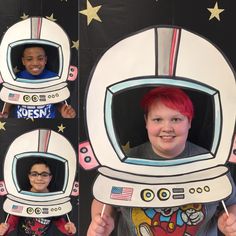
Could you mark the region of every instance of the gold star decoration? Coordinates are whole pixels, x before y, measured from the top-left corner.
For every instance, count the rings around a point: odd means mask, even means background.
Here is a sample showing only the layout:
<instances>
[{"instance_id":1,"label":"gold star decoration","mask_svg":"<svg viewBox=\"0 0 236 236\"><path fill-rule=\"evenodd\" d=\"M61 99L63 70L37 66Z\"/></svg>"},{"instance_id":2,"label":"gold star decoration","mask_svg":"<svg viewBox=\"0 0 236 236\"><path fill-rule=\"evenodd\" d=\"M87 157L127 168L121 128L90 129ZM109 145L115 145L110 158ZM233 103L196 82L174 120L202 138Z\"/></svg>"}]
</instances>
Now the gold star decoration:
<instances>
[{"instance_id":1,"label":"gold star decoration","mask_svg":"<svg viewBox=\"0 0 236 236\"><path fill-rule=\"evenodd\" d=\"M54 14L53 13L49 16L46 16L47 19L53 21L54 23L57 19L54 18Z\"/></svg>"},{"instance_id":2,"label":"gold star decoration","mask_svg":"<svg viewBox=\"0 0 236 236\"><path fill-rule=\"evenodd\" d=\"M62 132L63 133L65 128L67 127L63 126L63 124L59 124L61 125L56 127L58 127L58 132Z\"/></svg>"},{"instance_id":3,"label":"gold star decoration","mask_svg":"<svg viewBox=\"0 0 236 236\"><path fill-rule=\"evenodd\" d=\"M0 120L0 130L6 130L4 126L5 126L6 122L1 122Z\"/></svg>"},{"instance_id":4,"label":"gold star decoration","mask_svg":"<svg viewBox=\"0 0 236 236\"><path fill-rule=\"evenodd\" d=\"M13 69L13 71L15 74L19 72L20 71L16 65Z\"/></svg>"},{"instance_id":5,"label":"gold star decoration","mask_svg":"<svg viewBox=\"0 0 236 236\"><path fill-rule=\"evenodd\" d=\"M76 48L78 51L79 47L79 40L75 41L72 41L73 44L71 48Z\"/></svg>"},{"instance_id":6,"label":"gold star decoration","mask_svg":"<svg viewBox=\"0 0 236 236\"><path fill-rule=\"evenodd\" d=\"M130 149L130 143L128 142L124 145L122 145L122 148L125 153L129 151L128 150Z\"/></svg>"},{"instance_id":7,"label":"gold star decoration","mask_svg":"<svg viewBox=\"0 0 236 236\"><path fill-rule=\"evenodd\" d=\"M214 8L207 8L209 12L210 10L211 14L209 18L209 20L212 20L213 18L217 18L218 21L220 21L220 12L221 14L224 10L225 9L220 9L218 8L218 4L216 1Z\"/></svg>"},{"instance_id":8,"label":"gold star decoration","mask_svg":"<svg viewBox=\"0 0 236 236\"><path fill-rule=\"evenodd\" d=\"M29 16L30 15L26 15L24 12L23 14L20 18L23 20L27 19Z\"/></svg>"},{"instance_id":9,"label":"gold star decoration","mask_svg":"<svg viewBox=\"0 0 236 236\"><path fill-rule=\"evenodd\" d=\"M30 121L34 122L34 118L30 117L32 118L28 117L27 116L26 120L32 120Z\"/></svg>"},{"instance_id":10,"label":"gold star decoration","mask_svg":"<svg viewBox=\"0 0 236 236\"><path fill-rule=\"evenodd\" d=\"M92 6L88 0L87 1L87 9L83 10L80 11L80 13L86 16L87 16L87 25L89 25L90 24L92 20L96 20L101 22L101 20L97 13L98 13L98 12L101 7L101 5L94 7Z\"/></svg>"}]
</instances>

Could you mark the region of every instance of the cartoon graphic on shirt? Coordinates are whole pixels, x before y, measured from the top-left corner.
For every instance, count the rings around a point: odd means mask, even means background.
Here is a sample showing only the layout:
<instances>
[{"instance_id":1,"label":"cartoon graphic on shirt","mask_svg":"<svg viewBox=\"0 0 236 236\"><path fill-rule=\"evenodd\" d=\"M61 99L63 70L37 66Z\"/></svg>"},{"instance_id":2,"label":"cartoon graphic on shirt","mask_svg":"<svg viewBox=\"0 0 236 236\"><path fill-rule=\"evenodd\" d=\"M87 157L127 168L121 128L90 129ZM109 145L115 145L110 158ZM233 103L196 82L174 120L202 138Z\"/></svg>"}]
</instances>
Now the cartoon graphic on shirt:
<instances>
[{"instance_id":1,"label":"cartoon graphic on shirt","mask_svg":"<svg viewBox=\"0 0 236 236\"><path fill-rule=\"evenodd\" d=\"M205 217L205 210L202 204L189 204L181 207L165 208L159 209L161 208L134 208L132 211L132 219L134 224L136 228L137 235L142 236L170 236L168 235L175 236L187 235L190 236L195 235L197 231Z\"/></svg>"},{"instance_id":2,"label":"cartoon graphic on shirt","mask_svg":"<svg viewBox=\"0 0 236 236\"><path fill-rule=\"evenodd\" d=\"M22 226L23 231L27 234L38 236L45 235L45 232L47 232L47 230L51 221L50 219L31 218L25 218L25 221L23 225Z\"/></svg>"}]
</instances>

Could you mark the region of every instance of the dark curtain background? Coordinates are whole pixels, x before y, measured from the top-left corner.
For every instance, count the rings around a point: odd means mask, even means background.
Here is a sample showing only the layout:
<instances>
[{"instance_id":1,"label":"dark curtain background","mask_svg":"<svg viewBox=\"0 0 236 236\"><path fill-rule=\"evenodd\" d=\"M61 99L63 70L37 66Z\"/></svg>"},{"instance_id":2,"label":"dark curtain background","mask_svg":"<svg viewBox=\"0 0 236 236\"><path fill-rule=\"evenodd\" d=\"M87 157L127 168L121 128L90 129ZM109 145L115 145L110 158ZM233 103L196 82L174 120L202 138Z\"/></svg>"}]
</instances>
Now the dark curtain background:
<instances>
[{"instance_id":1,"label":"dark curtain background","mask_svg":"<svg viewBox=\"0 0 236 236\"><path fill-rule=\"evenodd\" d=\"M0 39L4 35L5 31L14 24L26 17L38 16L45 17L53 20L63 28L69 37L71 46L71 65L78 66L78 44L79 40L78 29L78 0L10 0L6 1L0 0ZM63 119L45 120L41 119L37 120L25 120L9 118L5 120L1 119L0 122L0 180L3 180L3 162L5 154L9 146L14 139L25 132L40 128L48 128L64 135L72 144L75 150L77 151L78 139L78 119ZM68 103L74 107L78 114L78 80L72 82L69 82L68 86L71 93ZM79 210L77 197L71 197L71 201L74 209L69 214L71 221L75 222L77 229L79 220L78 221ZM2 205L4 201L4 197L0 197L0 222L4 222L6 215L2 209ZM62 235L56 228L52 228L49 235ZM62 124L65 128L63 132L57 127ZM1 111L4 103L0 102ZM78 172L76 175L76 179L78 179ZM9 234L16 236L16 233Z\"/></svg>"},{"instance_id":2,"label":"dark curtain background","mask_svg":"<svg viewBox=\"0 0 236 236\"><path fill-rule=\"evenodd\" d=\"M236 36L233 32L235 25L234 9L236 8L236 2L229 0L220 1L204 0L192 1L194 0L182 0L182 1L168 0L90 0L91 8L99 7L96 16L89 23L87 15L88 3L86 0L80 0L80 58L79 62L80 74L80 132L79 141L81 142L88 139L85 128L84 113L84 100L92 69L104 51L116 42L130 34L149 26L156 25L168 25L179 26L201 35L206 38L221 49L232 65L236 70L236 57L235 48ZM94 179L96 175L96 170L88 171L80 170L80 211L83 216L80 220L81 228L81 235L86 235L86 231L90 221L90 206L92 198L91 192ZM219 9L225 9L216 17L210 19L211 13L207 8L213 8L217 2ZM235 178L234 172L235 167L231 165L232 172Z\"/></svg>"}]
</instances>

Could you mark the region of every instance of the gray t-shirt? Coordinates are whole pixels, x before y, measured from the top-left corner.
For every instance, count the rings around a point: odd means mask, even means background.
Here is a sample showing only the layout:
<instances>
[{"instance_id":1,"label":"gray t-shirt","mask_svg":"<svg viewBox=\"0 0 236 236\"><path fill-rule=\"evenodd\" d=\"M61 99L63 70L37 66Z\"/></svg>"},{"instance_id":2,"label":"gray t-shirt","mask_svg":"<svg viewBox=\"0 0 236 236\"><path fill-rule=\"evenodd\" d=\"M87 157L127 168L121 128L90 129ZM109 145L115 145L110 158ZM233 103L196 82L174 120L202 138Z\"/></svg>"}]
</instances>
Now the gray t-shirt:
<instances>
[{"instance_id":1,"label":"gray t-shirt","mask_svg":"<svg viewBox=\"0 0 236 236\"><path fill-rule=\"evenodd\" d=\"M166 159L162 157L157 155L153 150L150 142L146 142L146 143L140 145L133 148L129 150L128 155L132 156L132 157L149 159L154 160L164 160ZM175 157L174 159L185 158L201 154L208 153L209 151L204 148L203 148L188 141L187 140L185 147L185 148L182 153Z\"/></svg>"},{"instance_id":2,"label":"gray t-shirt","mask_svg":"<svg viewBox=\"0 0 236 236\"><path fill-rule=\"evenodd\" d=\"M217 215L222 208L221 201L204 204L189 204L184 206L168 208L141 208L119 207L117 208L119 212L119 218L117 228L117 236L194 236L217 236ZM163 160L163 158L156 155L153 151L149 142L146 143L132 149L129 154L133 156L141 158L154 159L158 160L159 159ZM184 150L177 158L185 158L199 154L207 153L207 150L190 142L187 142ZM229 198L225 200L226 207L235 204L236 204L236 192L234 183L230 174L227 174L233 187L233 191Z\"/></svg>"}]
</instances>

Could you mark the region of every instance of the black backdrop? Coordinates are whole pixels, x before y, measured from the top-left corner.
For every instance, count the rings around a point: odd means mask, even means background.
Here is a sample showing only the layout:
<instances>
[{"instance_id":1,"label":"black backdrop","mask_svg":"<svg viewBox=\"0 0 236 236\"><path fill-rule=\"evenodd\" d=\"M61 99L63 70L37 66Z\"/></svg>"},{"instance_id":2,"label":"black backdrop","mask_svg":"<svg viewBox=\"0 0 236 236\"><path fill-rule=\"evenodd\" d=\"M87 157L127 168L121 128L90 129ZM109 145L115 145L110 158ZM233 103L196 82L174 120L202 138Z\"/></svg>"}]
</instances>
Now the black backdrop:
<instances>
[{"instance_id":1,"label":"black backdrop","mask_svg":"<svg viewBox=\"0 0 236 236\"><path fill-rule=\"evenodd\" d=\"M232 33L235 26L234 11L236 7L236 2L229 0L220 1L204 0L182 0L180 1L172 0L93 0L89 1L93 8L99 7L97 14L89 23L85 10L89 9L86 0L80 0L80 58L79 62L80 74L80 142L84 141L88 139L84 123L84 100L92 69L104 51L116 42L130 34L149 26L156 25L170 25L179 26L201 35L206 38L221 49L232 65L236 70L236 56L234 44L236 41L236 35ZM80 170L80 211L82 215L80 219L81 229L81 235L86 235L86 231L90 221L90 206L92 198L91 191L93 182L96 175L96 170L88 171ZM211 13L207 8L214 8L217 1L219 9L225 9L221 13L210 19ZM232 173L235 167L231 165Z\"/></svg>"}]
</instances>

